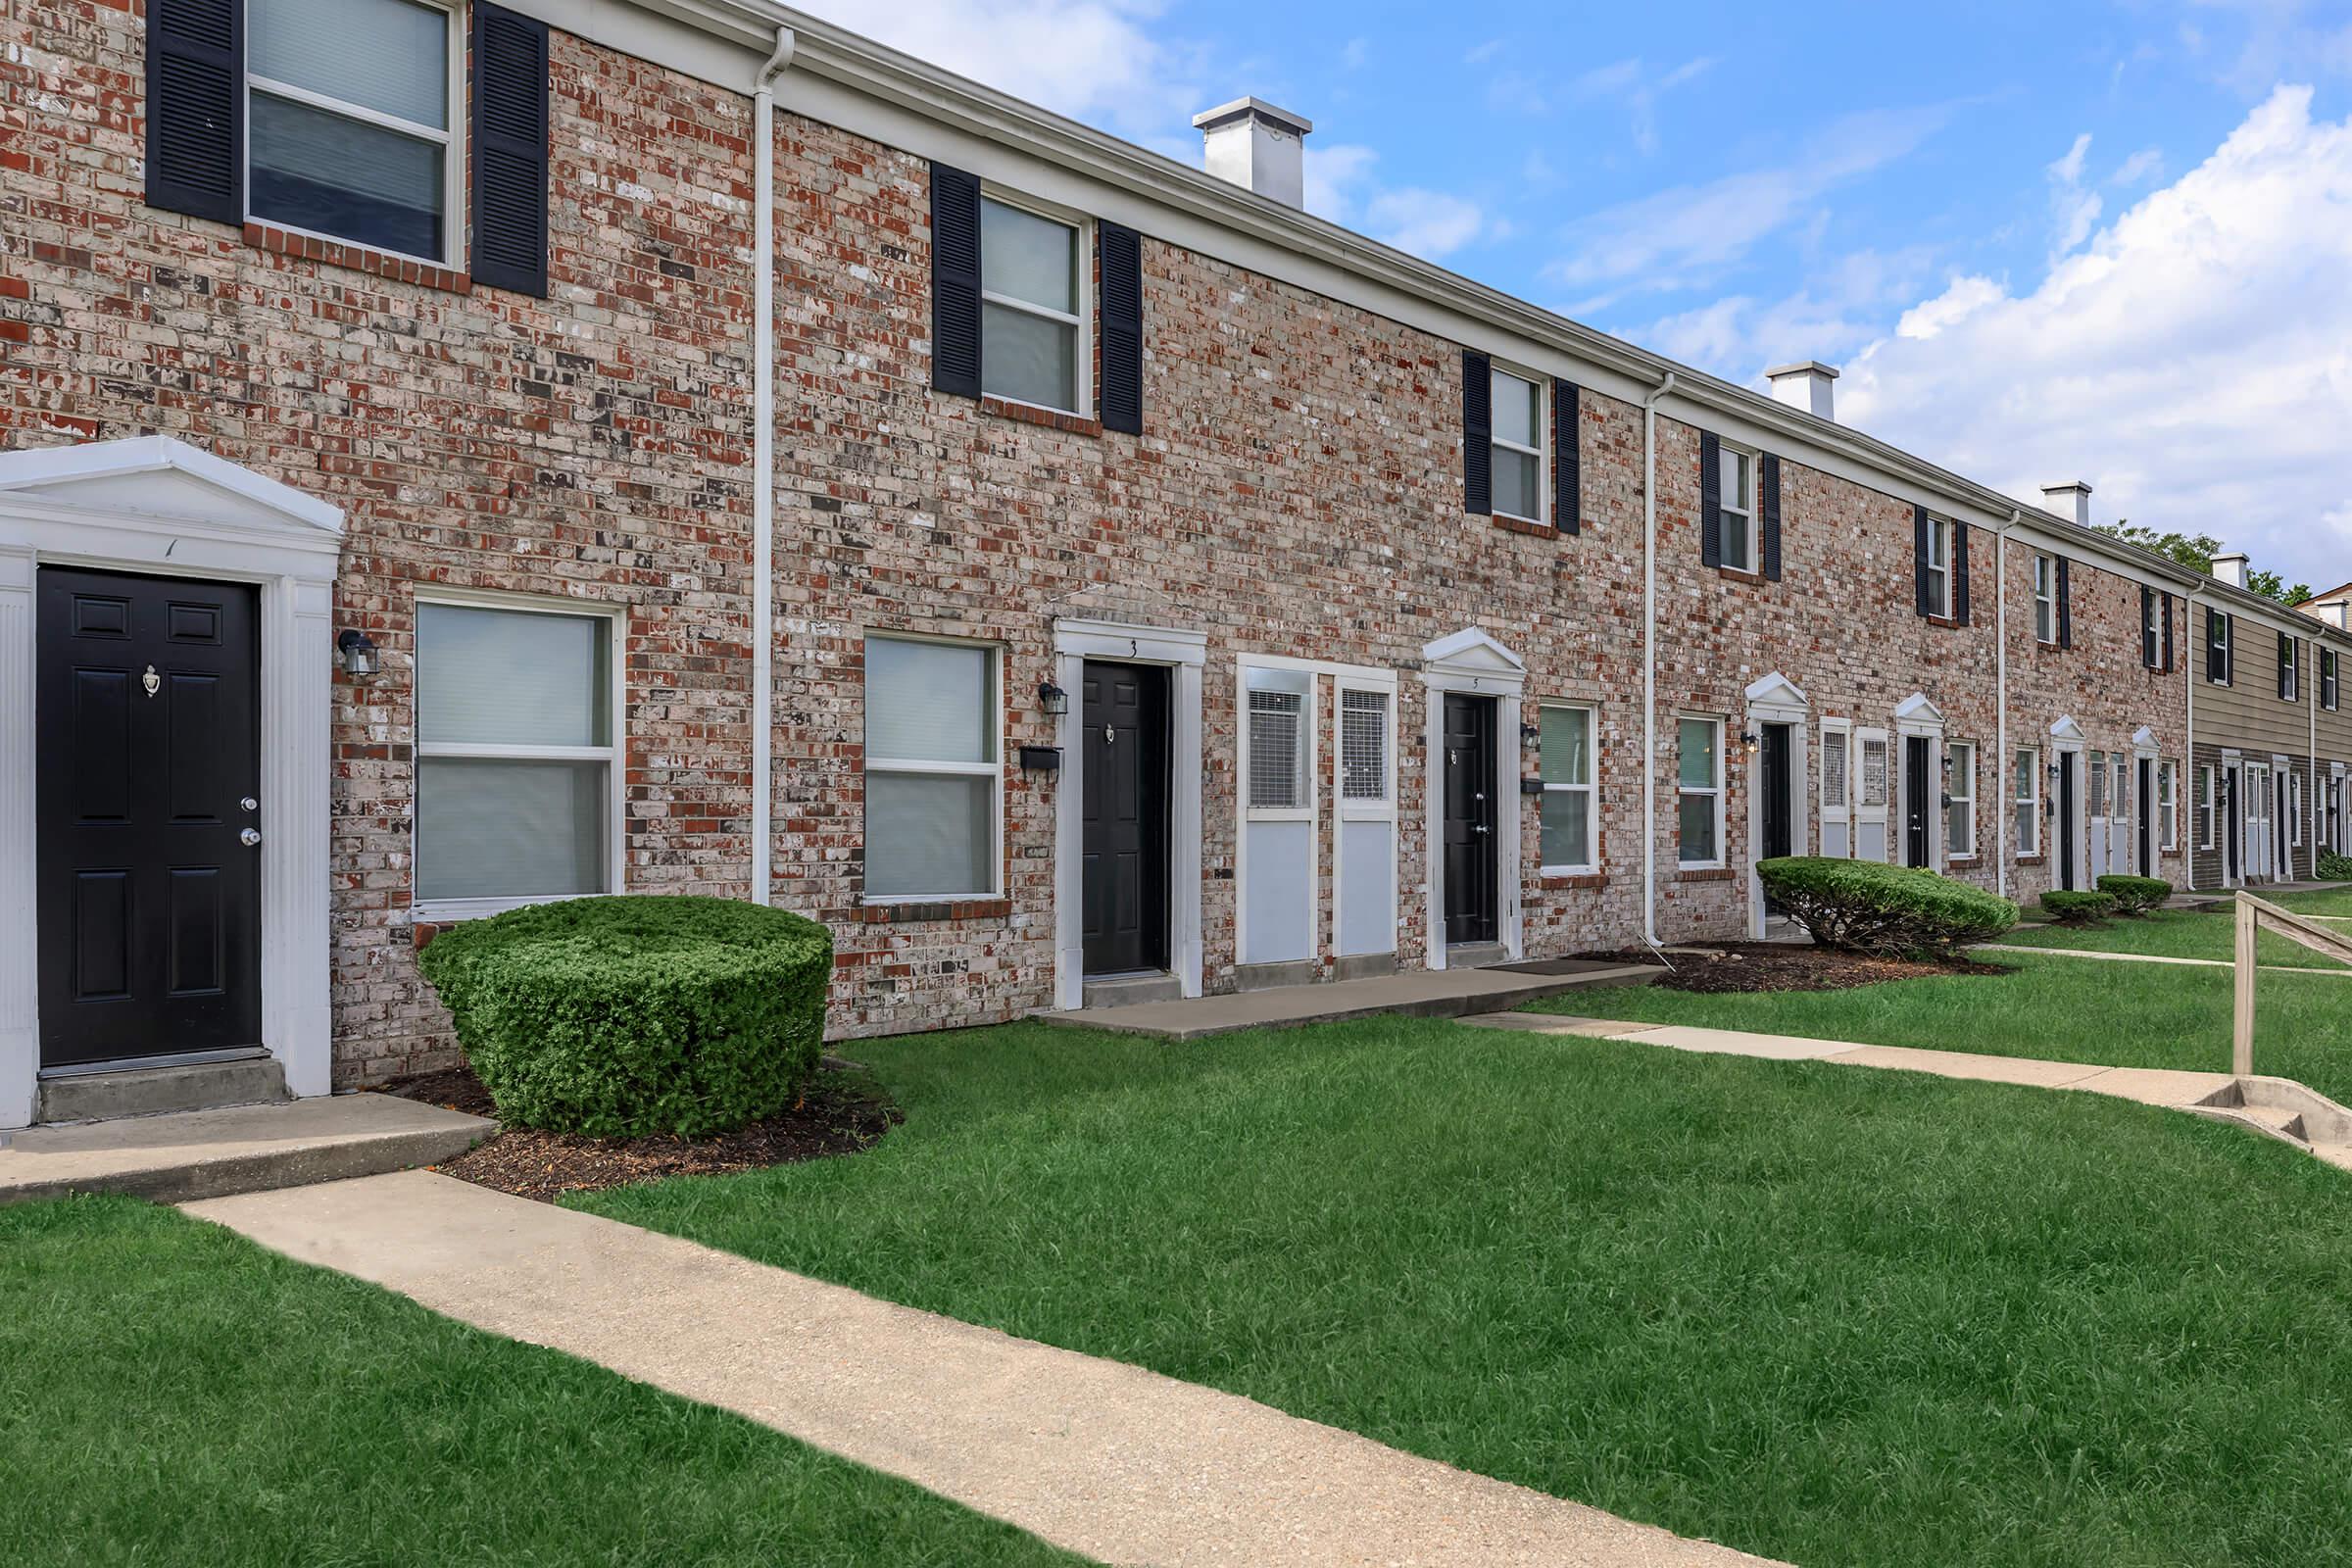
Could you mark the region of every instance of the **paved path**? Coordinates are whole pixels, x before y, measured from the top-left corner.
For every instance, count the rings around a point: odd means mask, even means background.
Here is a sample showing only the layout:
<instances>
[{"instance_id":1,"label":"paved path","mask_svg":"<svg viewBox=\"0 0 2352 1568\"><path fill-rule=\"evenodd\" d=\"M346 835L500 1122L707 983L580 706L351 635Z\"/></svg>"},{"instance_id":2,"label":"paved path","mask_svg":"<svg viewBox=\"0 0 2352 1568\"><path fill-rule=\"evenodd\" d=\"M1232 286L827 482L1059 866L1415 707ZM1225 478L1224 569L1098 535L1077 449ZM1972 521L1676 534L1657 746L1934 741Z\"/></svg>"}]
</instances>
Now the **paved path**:
<instances>
[{"instance_id":1,"label":"paved path","mask_svg":"<svg viewBox=\"0 0 2352 1568\"><path fill-rule=\"evenodd\" d=\"M634 1226L501 1195L426 1171L190 1203L188 1212L224 1224L291 1256L368 1279L489 1332L555 1348L693 1399L730 1409L835 1453L905 1478L1063 1546L1110 1563L1499 1568L1729 1568L1766 1561L1446 1466L1236 1396L891 1303Z\"/></svg>"},{"instance_id":2,"label":"paved path","mask_svg":"<svg viewBox=\"0 0 2352 1568\"><path fill-rule=\"evenodd\" d=\"M1565 959L1522 966L1417 970L1352 980L1284 986L1193 999L1033 1014L1039 1021L1182 1041L1253 1028L1300 1026L1383 1014L1443 1017L1502 1010L1592 985L1645 984L1659 972L1654 965Z\"/></svg>"}]
</instances>

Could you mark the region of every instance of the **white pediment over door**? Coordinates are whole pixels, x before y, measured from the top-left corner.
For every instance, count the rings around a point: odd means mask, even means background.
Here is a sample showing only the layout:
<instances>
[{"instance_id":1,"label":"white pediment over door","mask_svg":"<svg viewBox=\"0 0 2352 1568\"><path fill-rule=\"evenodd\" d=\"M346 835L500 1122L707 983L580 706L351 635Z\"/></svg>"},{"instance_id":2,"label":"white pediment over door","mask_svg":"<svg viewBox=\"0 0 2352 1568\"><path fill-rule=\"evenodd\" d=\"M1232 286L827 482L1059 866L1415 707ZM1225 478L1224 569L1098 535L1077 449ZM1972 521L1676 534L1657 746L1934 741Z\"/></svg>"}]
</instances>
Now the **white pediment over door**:
<instances>
[{"instance_id":1,"label":"white pediment over door","mask_svg":"<svg viewBox=\"0 0 2352 1568\"><path fill-rule=\"evenodd\" d=\"M1467 628L1426 645L1422 651L1424 678L1490 681L1515 689L1525 680L1525 662L1489 634L1476 628Z\"/></svg>"},{"instance_id":2,"label":"white pediment over door","mask_svg":"<svg viewBox=\"0 0 2352 1568\"><path fill-rule=\"evenodd\" d=\"M277 543L332 549L342 540L344 515L338 507L174 438L154 435L0 454L0 505L15 496L122 517L206 525L275 537Z\"/></svg>"},{"instance_id":3,"label":"white pediment over door","mask_svg":"<svg viewBox=\"0 0 2352 1568\"><path fill-rule=\"evenodd\" d=\"M1809 710L1809 700L1804 692L1783 673L1776 671L1749 685L1743 693L1745 702L1749 709Z\"/></svg>"}]
</instances>

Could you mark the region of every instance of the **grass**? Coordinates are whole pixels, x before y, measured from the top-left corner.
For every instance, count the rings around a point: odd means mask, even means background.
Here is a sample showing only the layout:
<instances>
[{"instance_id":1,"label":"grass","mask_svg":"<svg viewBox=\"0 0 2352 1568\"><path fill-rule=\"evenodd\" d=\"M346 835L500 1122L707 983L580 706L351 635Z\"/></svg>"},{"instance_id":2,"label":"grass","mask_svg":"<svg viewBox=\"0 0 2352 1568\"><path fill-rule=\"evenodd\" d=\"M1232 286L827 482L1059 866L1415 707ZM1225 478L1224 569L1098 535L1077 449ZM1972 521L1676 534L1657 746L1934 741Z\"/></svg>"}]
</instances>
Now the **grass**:
<instances>
[{"instance_id":1,"label":"grass","mask_svg":"<svg viewBox=\"0 0 2352 1568\"><path fill-rule=\"evenodd\" d=\"M2005 945L2082 951L2090 951L2229 961L2233 958L2234 919L2228 906L2209 911L2159 910L2141 918L2120 918L2095 927L2049 925L2019 930L2001 939ZM2312 969L2341 969L2346 965L2273 932L2258 934L2258 961L2266 965ZM2339 927L2343 934L2352 939L2352 927Z\"/></svg>"},{"instance_id":2,"label":"grass","mask_svg":"<svg viewBox=\"0 0 2352 1568\"><path fill-rule=\"evenodd\" d=\"M1456 1465L1798 1563L1870 1566L2268 1564L2334 1554L2352 1534L2352 1408L2321 1392L2352 1379L2352 1192L2341 1174L2281 1146L2182 1116L2085 1097L1805 1063L1774 1063L1406 1019L1226 1037L1180 1047L1028 1025L858 1046L906 1109L906 1125L859 1157L588 1196L582 1205L917 1305L1239 1393Z\"/></svg>"},{"instance_id":3,"label":"grass","mask_svg":"<svg viewBox=\"0 0 2352 1568\"><path fill-rule=\"evenodd\" d=\"M577 1359L477 1333L373 1287L277 1258L222 1229L122 1199L88 1199L0 1209L0 1530L10 1561L46 1564L196 1562L340 1568L362 1565L794 1564L799 1568L1064 1564L1079 1560L905 1484L822 1454L750 1422L642 1387Z\"/></svg>"},{"instance_id":4,"label":"grass","mask_svg":"<svg viewBox=\"0 0 2352 1568\"><path fill-rule=\"evenodd\" d=\"M2011 972L1998 976L1936 976L1835 992L1701 995L1653 987L1581 991L1531 1006L1532 1010L2047 1059L2227 1072L2230 1064L2232 971L2004 954L1984 956ZM2255 1056L2256 1071L2296 1079L2341 1102L2352 1103L2352 981L2266 970L2258 977Z\"/></svg>"}]
</instances>

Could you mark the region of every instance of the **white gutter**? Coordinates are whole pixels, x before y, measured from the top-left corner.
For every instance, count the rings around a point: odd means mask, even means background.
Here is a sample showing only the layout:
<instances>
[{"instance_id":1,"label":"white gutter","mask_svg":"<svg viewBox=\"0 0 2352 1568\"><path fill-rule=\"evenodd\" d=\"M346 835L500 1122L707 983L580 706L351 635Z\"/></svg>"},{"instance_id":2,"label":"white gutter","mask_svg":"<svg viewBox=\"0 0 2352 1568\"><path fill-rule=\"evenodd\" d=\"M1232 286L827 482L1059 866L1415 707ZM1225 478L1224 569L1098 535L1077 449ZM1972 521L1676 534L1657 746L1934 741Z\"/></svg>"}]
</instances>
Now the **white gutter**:
<instances>
[{"instance_id":1,"label":"white gutter","mask_svg":"<svg viewBox=\"0 0 2352 1568\"><path fill-rule=\"evenodd\" d=\"M770 901L772 873L773 758L773 616L775 365L773 280L774 168L775 162L772 78L792 62L796 39L792 27L777 27L774 48L755 78L755 180L754 247L755 296L754 354L755 410L753 496L752 726L751 901L761 906Z\"/></svg>"},{"instance_id":2,"label":"white gutter","mask_svg":"<svg viewBox=\"0 0 2352 1568\"><path fill-rule=\"evenodd\" d=\"M1670 370L1655 390L1643 398L1644 479L1643 592L1643 821L1642 844L1643 867L1642 902L1644 942L1657 948L1655 809L1658 758L1656 743L1655 680L1656 674L1656 530L1655 412L1657 404L1675 388L1678 375Z\"/></svg>"},{"instance_id":3,"label":"white gutter","mask_svg":"<svg viewBox=\"0 0 2352 1568\"><path fill-rule=\"evenodd\" d=\"M2191 792L2183 834L2184 891L2196 891L2195 855L2199 847L2193 799L2197 780L2202 776L2194 756L2195 736L2194 703L2196 684L2191 637L2202 635L2197 625L2195 590L2191 588L2183 597L2182 670L2186 718L2184 776L2178 786ZM2210 803L2217 825L2217 846L2221 844L2221 834L2228 830L2221 823L2219 793L2222 781L2218 766ZM2176 800L2176 810L2181 809L2182 804ZM2226 847L2223 852L2226 879Z\"/></svg>"},{"instance_id":4,"label":"white gutter","mask_svg":"<svg viewBox=\"0 0 2352 1568\"><path fill-rule=\"evenodd\" d=\"M2007 799L2011 792L2010 770L2013 765L2009 747L2007 723L2008 689L2007 684L2006 550L2010 528L2023 520L2022 511L2013 510L2009 518L1996 527L1996 753L1989 781L1995 782L2002 849L1996 857L1996 891L2003 899L2008 898L2011 860L2017 852L2012 813Z\"/></svg>"}]
</instances>

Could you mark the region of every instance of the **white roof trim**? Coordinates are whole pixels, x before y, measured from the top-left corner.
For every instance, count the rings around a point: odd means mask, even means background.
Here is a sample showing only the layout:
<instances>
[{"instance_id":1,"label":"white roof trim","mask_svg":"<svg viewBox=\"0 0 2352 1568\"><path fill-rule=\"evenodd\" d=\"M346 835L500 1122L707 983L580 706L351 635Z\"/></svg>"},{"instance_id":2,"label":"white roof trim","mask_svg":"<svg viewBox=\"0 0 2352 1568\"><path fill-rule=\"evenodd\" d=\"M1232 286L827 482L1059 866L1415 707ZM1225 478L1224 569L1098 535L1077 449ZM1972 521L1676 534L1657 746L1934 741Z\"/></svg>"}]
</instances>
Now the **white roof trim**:
<instances>
[{"instance_id":1,"label":"white roof trim","mask_svg":"<svg viewBox=\"0 0 2352 1568\"><path fill-rule=\"evenodd\" d=\"M1944 715L1941 710L1922 693L1915 693L1896 707L1894 717L1898 720L1939 726L1944 723Z\"/></svg>"},{"instance_id":2,"label":"white roof trim","mask_svg":"<svg viewBox=\"0 0 2352 1568\"><path fill-rule=\"evenodd\" d=\"M1466 628L1424 646L1421 654L1425 667L1443 667L1467 673L1506 673L1524 676L1525 662L1493 637L1479 628Z\"/></svg>"},{"instance_id":3,"label":"white roof trim","mask_svg":"<svg viewBox=\"0 0 2352 1568\"><path fill-rule=\"evenodd\" d=\"M1776 671L1761 678L1747 687L1742 695L1749 706L1771 706L1788 708L1809 708L1809 698L1796 684L1783 673Z\"/></svg>"},{"instance_id":4,"label":"white roof trim","mask_svg":"<svg viewBox=\"0 0 2352 1568\"><path fill-rule=\"evenodd\" d=\"M0 492L14 492L63 504L210 521L239 520L341 538L344 520L342 509L170 436L150 435L0 454ZM144 485L120 483L151 475L161 482ZM218 499L208 506L207 492Z\"/></svg>"},{"instance_id":5,"label":"white roof trim","mask_svg":"<svg viewBox=\"0 0 2352 1568\"><path fill-rule=\"evenodd\" d=\"M2146 749L2155 749L2159 744L2158 739L2151 726L2143 725L2132 733L2132 742L2136 747Z\"/></svg>"},{"instance_id":6,"label":"white roof trim","mask_svg":"<svg viewBox=\"0 0 2352 1568\"><path fill-rule=\"evenodd\" d=\"M2084 733L2075 719L2071 716L2062 716L2053 723L2049 732L2051 737L2056 740L2080 742L2085 738Z\"/></svg>"}]
</instances>

